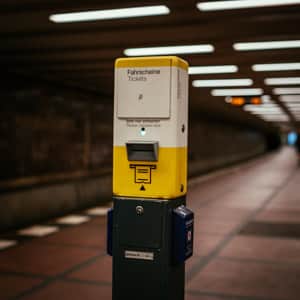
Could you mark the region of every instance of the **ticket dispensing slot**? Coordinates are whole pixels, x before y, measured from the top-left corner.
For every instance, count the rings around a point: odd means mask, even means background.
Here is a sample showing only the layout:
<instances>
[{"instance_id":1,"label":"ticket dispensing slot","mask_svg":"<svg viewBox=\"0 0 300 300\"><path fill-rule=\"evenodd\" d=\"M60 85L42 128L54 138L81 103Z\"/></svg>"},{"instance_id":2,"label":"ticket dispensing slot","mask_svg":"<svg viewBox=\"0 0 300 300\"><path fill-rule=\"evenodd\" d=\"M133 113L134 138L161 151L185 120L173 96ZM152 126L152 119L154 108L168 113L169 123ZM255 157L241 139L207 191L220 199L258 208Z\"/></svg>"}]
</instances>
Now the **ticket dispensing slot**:
<instances>
[{"instance_id":1,"label":"ticket dispensing slot","mask_svg":"<svg viewBox=\"0 0 300 300\"><path fill-rule=\"evenodd\" d=\"M158 142L127 142L126 145L128 161L158 161Z\"/></svg>"}]
</instances>

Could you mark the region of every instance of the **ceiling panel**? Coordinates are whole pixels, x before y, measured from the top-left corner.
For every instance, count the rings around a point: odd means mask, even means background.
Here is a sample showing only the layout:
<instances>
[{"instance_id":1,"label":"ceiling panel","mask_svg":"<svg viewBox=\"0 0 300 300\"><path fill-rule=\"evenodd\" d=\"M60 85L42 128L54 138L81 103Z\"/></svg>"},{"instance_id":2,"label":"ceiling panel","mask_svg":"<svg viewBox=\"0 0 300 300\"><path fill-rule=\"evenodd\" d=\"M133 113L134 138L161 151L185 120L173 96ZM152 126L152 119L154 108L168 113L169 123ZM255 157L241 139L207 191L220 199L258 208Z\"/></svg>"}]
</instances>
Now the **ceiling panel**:
<instances>
[{"instance_id":1,"label":"ceiling panel","mask_svg":"<svg viewBox=\"0 0 300 300\"><path fill-rule=\"evenodd\" d=\"M116 58L122 56L125 48L137 47L210 43L215 46L215 52L210 54L182 55L192 66L234 64L239 67L239 73L229 74L193 75L190 80L197 79L250 78L254 80L254 87L261 87L291 116L292 124L295 120L284 104L280 103L278 97L272 94L273 87L264 85L264 78L269 77L300 76L300 71L268 72L253 72L251 66L256 63L269 63L300 62L300 49L291 49L245 52L235 52L231 45L236 42L300 39L299 25L300 17L300 5L211 12L201 12L195 8L197 1L191 0L167 0L163 2L153 1L115 1L111 2L95 0L38 0L2 0L0 15L0 62L4 71L47 80L111 96L113 92L113 63ZM167 5L171 11L170 15L125 19L74 23L56 24L49 21L49 15L55 13L100 9L107 9L162 4ZM212 97L209 88L195 88L191 86L190 99L193 108L206 110L212 113L234 114L241 118L256 118L247 113L225 104L223 97Z\"/></svg>"}]
</instances>

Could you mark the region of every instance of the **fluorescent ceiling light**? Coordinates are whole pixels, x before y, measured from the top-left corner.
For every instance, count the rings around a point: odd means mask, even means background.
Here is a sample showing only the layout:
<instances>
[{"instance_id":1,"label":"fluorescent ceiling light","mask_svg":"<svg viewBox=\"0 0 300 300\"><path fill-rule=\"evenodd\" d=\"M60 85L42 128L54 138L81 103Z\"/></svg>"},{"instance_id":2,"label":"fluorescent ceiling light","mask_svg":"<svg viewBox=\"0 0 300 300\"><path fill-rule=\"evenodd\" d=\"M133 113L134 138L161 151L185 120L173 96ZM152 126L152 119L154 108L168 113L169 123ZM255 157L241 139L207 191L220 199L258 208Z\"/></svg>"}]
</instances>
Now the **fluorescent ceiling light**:
<instances>
[{"instance_id":1,"label":"fluorescent ceiling light","mask_svg":"<svg viewBox=\"0 0 300 300\"><path fill-rule=\"evenodd\" d=\"M286 102L285 105L292 107L300 107L300 103L298 102L290 102L292 103Z\"/></svg>"},{"instance_id":2,"label":"fluorescent ceiling light","mask_svg":"<svg viewBox=\"0 0 300 300\"><path fill-rule=\"evenodd\" d=\"M277 105L268 105L262 104L264 105L246 105L245 108L250 109L258 110L271 109L277 109L281 108Z\"/></svg>"},{"instance_id":3,"label":"fluorescent ceiling light","mask_svg":"<svg viewBox=\"0 0 300 300\"><path fill-rule=\"evenodd\" d=\"M245 110L256 111L275 111L282 110L278 107L274 107L262 108L258 108L252 107L254 108L250 107L245 107Z\"/></svg>"},{"instance_id":4,"label":"fluorescent ceiling light","mask_svg":"<svg viewBox=\"0 0 300 300\"><path fill-rule=\"evenodd\" d=\"M270 96L271 95L262 95L261 98L263 102L263 104L273 104L274 103Z\"/></svg>"},{"instance_id":5,"label":"fluorescent ceiling light","mask_svg":"<svg viewBox=\"0 0 300 300\"><path fill-rule=\"evenodd\" d=\"M100 10L95 10L78 12L57 14L50 15L49 19L56 23L77 22L90 21L101 20L114 19L129 18L150 16L161 15L165 15L171 13L168 7L164 5L158 5L156 6L148 6L125 8L116 9Z\"/></svg>"},{"instance_id":6,"label":"fluorescent ceiling light","mask_svg":"<svg viewBox=\"0 0 300 300\"><path fill-rule=\"evenodd\" d=\"M288 109L292 111L300 111L300 107L292 107L288 106Z\"/></svg>"},{"instance_id":7,"label":"fluorescent ceiling light","mask_svg":"<svg viewBox=\"0 0 300 300\"><path fill-rule=\"evenodd\" d=\"M267 118L262 118L264 121L269 122L275 123L276 122L288 122L291 120L288 118L271 118L273 119Z\"/></svg>"},{"instance_id":8,"label":"fluorescent ceiling light","mask_svg":"<svg viewBox=\"0 0 300 300\"><path fill-rule=\"evenodd\" d=\"M248 89L215 89L211 91L211 94L214 96L252 96L259 95L263 94L263 90L258 88L252 88Z\"/></svg>"},{"instance_id":9,"label":"fluorescent ceiling light","mask_svg":"<svg viewBox=\"0 0 300 300\"><path fill-rule=\"evenodd\" d=\"M280 101L285 102L300 102L300 95L283 95L285 96L281 96L279 97Z\"/></svg>"},{"instance_id":10,"label":"fluorescent ceiling light","mask_svg":"<svg viewBox=\"0 0 300 300\"><path fill-rule=\"evenodd\" d=\"M238 51L249 51L262 50L279 49L296 48L300 48L300 40L291 40L289 41L267 41L263 42L235 43L233 44L233 48Z\"/></svg>"},{"instance_id":11,"label":"fluorescent ceiling light","mask_svg":"<svg viewBox=\"0 0 300 300\"><path fill-rule=\"evenodd\" d=\"M195 87L217 87L236 86L250 86L253 84L253 80L249 79L217 79L213 80L194 80L191 84Z\"/></svg>"},{"instance_id":12,"label":"fluorescent ceiling light","mask_svg":"<svg viewBox=\"0 0 300 300\"><path fill-rule=\"evenodd\" d=\"M265 115L262 117L271 118L287 118L289 117L285 114L286 115L282 114L280 115Z\"/></svg>"},{"instance_id":13,"label":"fluorescent ceiling light","mask_svg":"<svg viewBox=\"0 0 300 300\"><path fill-rule=\"evenodd\" d=\"M249 111L261 113L276 112L282 112L282 110L280 109L265 109L257 110L259 109L255 110L247 109L247 111Z\"/></svg>"},{"instance_id":14,"label":"fluorescent ceiling light","mask_svg":"<svg viewBox=\"0 0 300 300\"><path fill-rule=\"evenodd\" d=\"M282 110L278 109L280 110L266 110L262 111L254 110L255 111L247 110L255 114L260 114L264 115L273 114L285 114Z\"/></svg>"},{"instance_id":15,"label":"fluorescent ceiling light","mask_svg":"<svg viewBox=\"0 0 300 300\"><path fill-rule=\"evenodd\" d=\"M289 85L300 84L300 77L278 77L274 78L266 78L264 81L265 84L268 85Z\"/></svg>"},{"instance_id":16,"label":"fluorescent ceiling light","mask_svg":"<svg viewBox=\"0 0 300 300\"><path fill-rule=\"evenodd\" d=\"M197 4L197 8L202 11L214 11L221 10L242 9L248 8L263 7L272 6L291 5L300 4L300 0L230 0L226 1L218 1L202 2L198 2Z\"/></svg>"},{"instance_id":17,"label":"fluorescent ceiling light","mask_svg":"<svg viewBox=\"0 0 300 300\"><path fill-rule=\"evenodd\" d=\"M265 121L268 122L288 122L291 120L287 117L281 116L267 117L269 116L258 116L261 118Z\"/></svg>"},{"instance_id":18,"label":"fluorescent ceiling light","mask_svg":"<svg viewBox=\"0 0 300 300\"><path fill-rule=\"evenodd\" d=\"M276 88L272 90L275 95L283 95L296 94L300 94L300 88Z\"/></svg>"},{"instance_id":19,"label":"fluorescent ceiling light","mask_svg":"<svg viewBox=\"0 0 300 300\"><path fill-rule=\"evenodd\" d=\"M278 107L256 107L249 105L245 106L244 105L244 110L246 111L262 113L271 112L282 112L282 109L281 108L277 106Z\"/></svg>"},{"instance_id":20,"label":"fluorescent ceiling light","mask_svg":"<svg viewBox=\"0 0 300 300\"><path fill-rule=\"evenodd\" d=\"M159 55L181 54L203 53L210 53L214 51L214 47L212 45L208 44L204 44L200 45L193 45L173 46L155 47L137 48L133 48L125 49L123 53L127 56L138 56Z\"/></svg>"},{"instance_id":21,"label":"fluorescent ceiling light","mask_svg":"<svg viewBox=\"0 0 300 300\"><path fill-rule=\"evenodd\" d=\"M248 104L245 106L250 107L258 108L273 107L279 107L279 106L278 104L274 102L269 102L271 103L266 103L259 105L254 105Z\"/></svg>"},{"instance_id":22,"label":"fluorescent ceiling light","mask_svg":"<svg viewBox=\"0 0 300 300\"><path fill-rule=\"evenodd\" d=\"M195 66L189 67L189 74L210 74L229 73L234 73L238 71L238 67L234 65L219 65L215 66Z\"/></svg>"},{"instance_id":23,"label":"fluorescent ceiling light","mask_svg":"<svg viewBox=\"0 0 300 300\"><path fill-rule=\"evenodd\" d=\"M271 99L270 95L264 95L261 97L263 101L270 101Z\"/></svg>"},{"instance_id":24,"label":"fluorescent ceiling light","mask_svg":"<svg viewBox=\"0 0 300 300\"><path fill-rule=\"evenodd\" d=\"M263 118L265 120L270 121L285 122L286 122L290 120L289 117L281 116L276 116L272 117L266 116L261 116L261 118Z\"/></svg>"},{"instance_id":25,"label":"fluorescent ceiling light","mask_svg":"<svg viewBox=\"0 0 300 300\"><path fill-rule=\"evenodd\" d=\"M281 110L273 110L275 111L271 110L264 111L248 110L244 110L253 114L263 115L272 114L283 114L283 111Z\"/></svg>"},{"instance_id":26,"label":"fluorescent ceiling light","mask_svg":"<svg viewBox=\"0 0 300 300\"><path fill-rule=\"evenodd\" d=\"M286 118L286 115L282 114L283 113L278 113L272 114L268 113L270 114L254 114L257 116L265 118L270 118L268 119L275 118Z\"/></svg>"},{"instance_id":27,"label":"fluorescent ceiling light","mask_svg":"<svg viewBox=\"0 0 300 300\"><path fill-rule=\"evenodd\" d=\"M300 63L296 62L298 63L284 63L266 64L256 64L252 66L252 69L255 71L279 71L296 70L300 70Z\"/></svg>"}]
</instances>

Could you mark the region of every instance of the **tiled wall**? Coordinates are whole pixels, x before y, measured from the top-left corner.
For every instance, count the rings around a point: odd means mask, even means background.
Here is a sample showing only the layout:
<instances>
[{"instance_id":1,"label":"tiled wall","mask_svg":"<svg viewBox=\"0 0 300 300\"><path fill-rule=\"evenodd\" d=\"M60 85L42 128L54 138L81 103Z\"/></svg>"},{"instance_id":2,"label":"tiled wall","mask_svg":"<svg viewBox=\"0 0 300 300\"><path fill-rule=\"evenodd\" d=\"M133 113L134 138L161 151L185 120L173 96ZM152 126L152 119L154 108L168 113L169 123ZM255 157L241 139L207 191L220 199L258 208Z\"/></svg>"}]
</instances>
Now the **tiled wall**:
<instances>
[{"instance_id":1,"label":"tiled wall","mask_svg":"<svg viewBox=\"0 0 300 300\"><path fill-rule=\"evenodd\" d=\"M217 168L230 165L244 160L265 152L267 147L267 143L263 134L257 131L243 128L229 124L205 120L199 120L192 122L189 133L189 142L190 146L189 151L189 175L192 176Z\"/></svg>"},{"instance_id":2,"label":"tiled wall","mask_svg":"<svg viewBox=\"0 0 300 300\"><path fill-rule=\"evenodd\" d=\"M112 129L110 120L111 110L111 105L103 105L104 99L77 94L58 90L61 95L55 90L44 87L26 89L2 94L0 117L0 163L5 172L0 172L0 179L4 180L43 175L52 175L62 173L74 172L83 170L87 171L111 165L111 151Z\"/></svg>"}]
</instances>

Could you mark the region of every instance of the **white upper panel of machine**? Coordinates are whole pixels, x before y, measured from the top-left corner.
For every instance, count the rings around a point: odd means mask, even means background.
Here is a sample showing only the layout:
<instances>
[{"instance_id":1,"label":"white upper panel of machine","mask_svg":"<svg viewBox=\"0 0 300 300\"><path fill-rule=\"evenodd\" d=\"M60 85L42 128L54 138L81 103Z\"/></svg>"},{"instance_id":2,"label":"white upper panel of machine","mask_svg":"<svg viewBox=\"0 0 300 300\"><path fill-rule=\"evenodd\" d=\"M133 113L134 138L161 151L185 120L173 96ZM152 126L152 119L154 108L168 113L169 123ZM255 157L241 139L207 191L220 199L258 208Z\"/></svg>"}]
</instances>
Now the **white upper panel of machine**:
<instances>
[{"instance_id":1,"label":"white upper panel of machine","mask_svg":"<svg viewBox=\"0 0 300 300\"><path fill-rule=\"evenodd\" d=\"M187 147L188 105L188 74L186 70L178 67L160 66L162 67L153 67L117 68L115 74L114 144L114 146L124 146L127 141L158 141L160 147Z\"/></svg>"}]
</instances>

